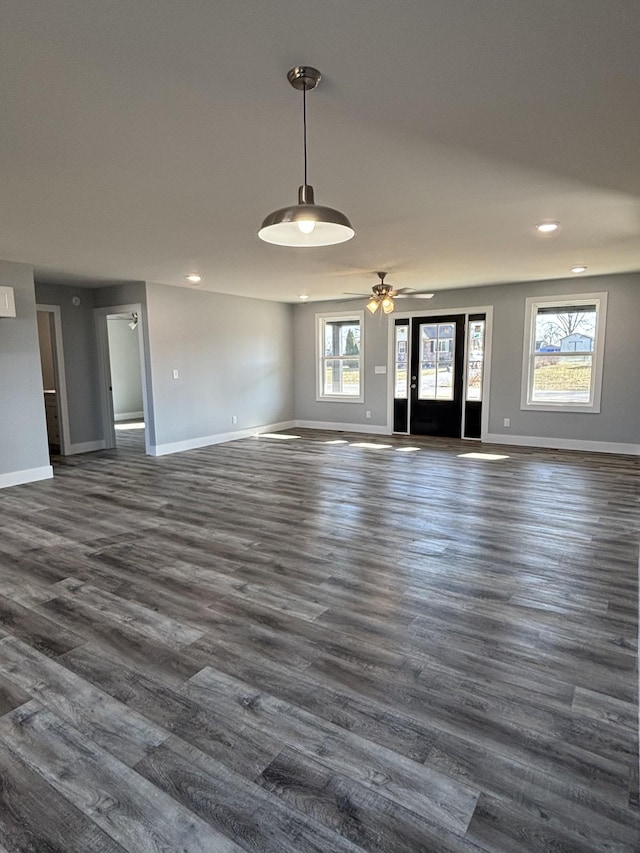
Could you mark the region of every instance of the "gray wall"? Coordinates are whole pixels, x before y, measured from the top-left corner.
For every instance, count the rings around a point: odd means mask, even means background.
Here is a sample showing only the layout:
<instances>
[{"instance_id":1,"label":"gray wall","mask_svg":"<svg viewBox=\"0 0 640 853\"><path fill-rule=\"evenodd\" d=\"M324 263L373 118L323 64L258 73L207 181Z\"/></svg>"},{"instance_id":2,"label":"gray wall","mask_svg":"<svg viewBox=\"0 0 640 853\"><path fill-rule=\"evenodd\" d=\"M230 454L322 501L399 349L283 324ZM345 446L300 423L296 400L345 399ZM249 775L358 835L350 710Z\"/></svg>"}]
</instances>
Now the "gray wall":
<instances>
[{"instance_id":1,"label":"gray wall","mask_svg":"<svg viewBox=\"0 0 640 853\"><path fill-rule=\"evenodd\" d=\"M94 319L93 313L95 293L94 289L65 285L53 285L36 283L36 297L39 304L60 305L64 359L64 370L66 382L69 419L69 440L72 445L98 441L103 438L100 411ZM79 296L81 303L78 307L72 303L73 296Z\"/></svg>"},{"instance_id":2,"label":"gray wall","mask_svg":"<svg viewBox=\"0 0 640 853\"><path fill-rule=\"evenodd\" d=\"M386 317L372 316L368 311L364 311L364 330L361 340L361 349L364 353L364 403L357 403L350 401L316 402L316 360L315 343L317 332L316 314L359 312L365 306L365 299L345 302L325 302L299 305L294 307L294 367L295 419L370 426L385 426L387 418L387 375L375 374L374 369L376 365L387 365L388 321ZM371 410L371 419L367 419L364 413Z\"/></svg>"},{"instance_id":3,"label":"gray wall","mask_svg":"<svg viewBox=\"0 0 640 853\"><path fill-rule=\"evenodd\" d=\"M636 444L640 443L640 338L637 327L640 310L640 273L488 286L437 292L430 302L406 299L397 302L397 312L441 309L445 313L451 309L490 305L494 307L492 342L493 346L489 408L489 433L511 436L569 439ZM601 413L573 413L520 411L525 302L526 298L599 291L609 292L601 408ZM387 377L374 374L374 364L388 364L388 327L386 321L365 311L365 403L324 403L315 401L315 314L350 310L355 302L299 304L294 311L295 369L295 414L297 419L321 422L338 422L385 427L387 420ZM511 428L503 427L504 417L511 418ZM370 421L364 417L367 409L373 413Z\"/></svg>"},{"instance_id":4,"label":"gray wall","mask_svg":"<svg viewBox=\"0 0 640 853\"><path fill-rule=\"evenodd\" d=\"M147 284L147 311L155 422L155 444L161 446L291 420L293 415L292 370L293 357L292 336L292 309L289 305L157 284ZM179 370L179 380L172 379L173 369ZM237 416L237 425L232 423L233 415Z\"/></svg>"},{"instance_id":5,"label":"gray wall","mask_svg":"<svg viewBox=\"0 0 640 853\"><path fill-rule=\"evenodd\" d=\"M14 287L16 307L16 318L0 318L0 476L49 466L49 458L37 324L32 266L0 261L0 285Z\"/></svg>"},{"instance_id":6,"label":"gray wall","mask_svg":"<svg viewBox=\"0 0 640 853\"><path fill-rule=\"evenodd\" d=\"M94 304L96 308L100 308L128 304L140 303L143 307L146 303L146 284L143 282L127 282L125 283L105 286L94 290Z\"/></svg>"},{"instance_id":7,"label":"gray wall","mask_svg":"<svg viewBox=\"0 0 640 853\"><path fill-rule=\"evenodd\" d=\"M142 382L140 364L139 333L138 326L131 330L129 325L132 317L108 317L107 320L114 417L116 421L124 418L143 414Z\"/></svg>"},{"instance_id":8,"label":"gray wall","mask_svg":"<svg viewBox=\"0 0 640 853\"><path fill-rule=\"evenodd\" d=\"M98 442L104 439L101 411L100 379L97 354L94 308L123 304L138 303L145 306L145 283L134 282L98 288L81 287L75 284L56 285L35 283L37 303L60 306L65 363L64 367L68 399L70 443L76 445ZM79 296L82 304L75 306L72 302L73 296Z\"/></svg>"}]
</instances>

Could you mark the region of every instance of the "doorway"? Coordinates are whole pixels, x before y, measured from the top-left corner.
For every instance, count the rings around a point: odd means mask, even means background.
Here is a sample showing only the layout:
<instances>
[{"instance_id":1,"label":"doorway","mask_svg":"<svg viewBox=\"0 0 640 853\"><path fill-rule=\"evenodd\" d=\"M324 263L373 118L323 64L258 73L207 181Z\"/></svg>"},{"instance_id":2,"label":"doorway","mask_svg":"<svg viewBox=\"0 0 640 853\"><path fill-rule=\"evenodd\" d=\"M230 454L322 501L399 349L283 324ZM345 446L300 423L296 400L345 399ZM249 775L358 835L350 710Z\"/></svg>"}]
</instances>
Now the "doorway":
<instances>
[{"instance_id":1,"label":"doorway","mask_svg":"<svg viewBox=\"0 0 640 853\"><path fill-rule=\"evenodd\" d=\"M39 304L35 307L37 311L37 324L43 389L49 452L50 456L69 455L69 433L68 410L60 306Z\"/></svg>"},{"instance_id":2,"label":"doorway","mask_svg":"<svg viewBox=\"0 0 640 853\"><path fill-rule=\"evenodd\" d=\"M396 318L393 331L394 364L393 431L418 435L452 438L480 439L487 428L487 413L482 401L488 380L488 359L487 344L488 310L474 310L465 312Z\"/></svg>"},{"instance_id":3,"label":"doorway","mask_svg":"<svg viewBox=\"0 0 640 853\"><path fill-rule=\"evenodd\" d=\"M101 380L104 440L105 447L143 453L149 451L148 423L147 388L144 353L144 339L141 304L95 309L96 332Z\"/></svg>"}]
</instances>

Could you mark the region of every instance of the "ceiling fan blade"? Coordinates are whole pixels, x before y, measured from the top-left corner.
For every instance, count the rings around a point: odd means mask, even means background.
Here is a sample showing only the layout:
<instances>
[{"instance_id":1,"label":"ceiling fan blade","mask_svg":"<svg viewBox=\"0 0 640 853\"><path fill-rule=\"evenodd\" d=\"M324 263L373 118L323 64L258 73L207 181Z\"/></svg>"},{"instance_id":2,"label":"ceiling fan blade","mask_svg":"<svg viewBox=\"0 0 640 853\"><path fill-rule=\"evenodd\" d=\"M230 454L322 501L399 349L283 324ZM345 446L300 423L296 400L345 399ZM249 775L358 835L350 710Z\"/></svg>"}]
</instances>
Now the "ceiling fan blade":
<instances>
[{"instance_id":1,"label":"ceiling fan blade","mask_svg":"<svg viewBox=\"0 0 640 853\"><path fill-rule=\"evenodd\" d=\"M415 292L403 293L397 293L396 296L398 298L409 298L428 299L433 298L434 294L427 292Z\"/></svg>"},{"instance_id":2,"label":"ceiling fan blade","mask_svg":"<svg viewBox=\"0 0 640 853\"><path fill-rule=\"evenodd\" d=\"M367 297L371 295L372 294L359 292L360 293L352 292L343 292L343 295L347 295L361 297Z\"/></svg>"}]
</instances>

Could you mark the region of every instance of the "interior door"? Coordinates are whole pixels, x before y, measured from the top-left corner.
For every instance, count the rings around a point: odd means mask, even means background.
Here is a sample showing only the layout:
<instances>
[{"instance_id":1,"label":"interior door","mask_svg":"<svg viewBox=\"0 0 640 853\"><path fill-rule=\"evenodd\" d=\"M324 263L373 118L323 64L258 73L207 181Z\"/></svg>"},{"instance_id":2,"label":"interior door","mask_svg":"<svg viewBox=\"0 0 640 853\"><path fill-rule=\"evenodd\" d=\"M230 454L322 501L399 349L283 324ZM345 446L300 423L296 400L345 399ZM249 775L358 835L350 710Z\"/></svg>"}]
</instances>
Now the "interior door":
<instances>
[{"instance_id":1,"label":"interior door","mask_svg":"<svg viewBox=\"0 0 640 853\"><path fill-rule=\"evenodd\" d=\"M461 437L463 394L465 314L412 318L410 388L410 433L415 434L457 438Z\"/></svg>"}]
</instances>

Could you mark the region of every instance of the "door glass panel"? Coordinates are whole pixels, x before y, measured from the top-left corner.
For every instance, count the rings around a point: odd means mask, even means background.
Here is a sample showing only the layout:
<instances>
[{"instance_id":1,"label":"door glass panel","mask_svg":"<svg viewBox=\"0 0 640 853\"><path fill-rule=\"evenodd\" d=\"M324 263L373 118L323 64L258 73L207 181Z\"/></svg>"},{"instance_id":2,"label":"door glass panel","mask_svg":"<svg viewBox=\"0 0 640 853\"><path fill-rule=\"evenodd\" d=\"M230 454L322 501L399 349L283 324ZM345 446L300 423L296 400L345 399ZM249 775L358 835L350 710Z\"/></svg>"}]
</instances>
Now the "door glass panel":
<instances>
[{"instance_id":1,"label":"door glass panel","mask_svg":"<svg viewBox=\"0 0 640 853\"><path fill-rule=\"evenodd\" d=\"M467 388L466 401L482 401L485 330L485 320L471 320L469 324L469 330L467 346Z\"/></svg>"},{"instance_id":2,"label":"door glass panel","mask_svg":"<svg viewBox=\"0 0 640 853\"><path fill-rule=\"evenodd\" d=\"M455 323L444 323L440 324L420 324L420 369L418 393L418 400L453 400L454 392Z\"/></svg>"},{"instance_id":3,"label":"door glass panel","mask_svg":"<svg viewBox=\"0 0 640 853\"><path fill-rule=\"evenodd\" d=\"M408 341L409 325L395 325L395 376L394 393L395 399L407 399L408 395Z\"/></svg>"}]
</instances>

